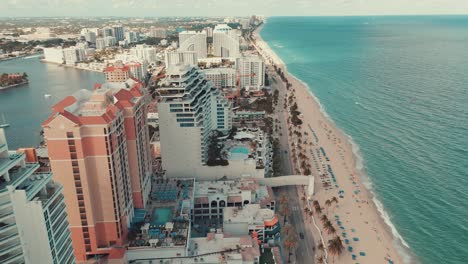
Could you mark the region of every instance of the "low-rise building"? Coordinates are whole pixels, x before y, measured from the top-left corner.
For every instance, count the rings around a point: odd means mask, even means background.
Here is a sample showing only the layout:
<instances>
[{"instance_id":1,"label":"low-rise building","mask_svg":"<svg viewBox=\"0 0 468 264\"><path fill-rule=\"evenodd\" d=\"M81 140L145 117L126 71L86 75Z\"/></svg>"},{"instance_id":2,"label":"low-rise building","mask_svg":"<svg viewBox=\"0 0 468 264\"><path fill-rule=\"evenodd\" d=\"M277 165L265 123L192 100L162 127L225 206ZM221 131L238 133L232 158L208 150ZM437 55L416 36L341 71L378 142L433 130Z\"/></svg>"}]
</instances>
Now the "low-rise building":
<instances>
[{"instance_id":1,"label":"low-rise building","mask_svg":"<svg viewBox=\"0 0 468 264\"><path fill-rule=\"evenodd\" d=\"M258 126L262 126L264 121L265 115L265 111L235 111L233 116L232 121L233 126L237 126L238 127L247 125L248 126L254 124Z\"/></svg>"},{"instance_id":2,"label":"low-rise building","mask_svg":"<svg viewBox=\"0 0 468 264\"><path fill-rule=\"evenodd\" d=\"M224 209L223 218L223 231L236 236L255 234L260 242L264 243L278 238L280 234L280 229L278 217L273 210L266 208L261 208L261 204L248 204L241 207L228 207Z\"/></svg>"},{"instance_id":3,"label":"low-rise building","mask_svg":"<svg viewBox=\"0 0 468 264\"><path fill-rule=\"evenodd\" d=\"M271 210L275 210L275 202L272 189L264 185L261 185L254 180L250 179L251 180L243 179L245 180L231 181L212 181L196 182L195 187L193 208L191 216L194 221L202 219L224 219L224 210L229 207L237 208L241 208L246 205L251 204L259 204L260 208L265 208Z\"/></svg>"}]
</instances>

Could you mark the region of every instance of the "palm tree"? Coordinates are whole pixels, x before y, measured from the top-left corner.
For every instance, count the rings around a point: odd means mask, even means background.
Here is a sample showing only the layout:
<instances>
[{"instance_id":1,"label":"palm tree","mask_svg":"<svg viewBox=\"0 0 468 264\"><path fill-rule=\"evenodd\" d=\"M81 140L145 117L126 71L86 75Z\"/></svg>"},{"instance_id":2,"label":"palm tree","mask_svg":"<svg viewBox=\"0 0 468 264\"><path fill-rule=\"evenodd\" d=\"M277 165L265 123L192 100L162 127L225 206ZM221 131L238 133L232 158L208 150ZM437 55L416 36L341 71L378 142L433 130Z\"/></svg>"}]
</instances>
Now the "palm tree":
<instances>
[{"instance_id":1,"label":"palm tree","mask_svg":"<svg viewBox=\"0 0 468 264\"><path fill-rule=\"evenodd\" d=\"M283 244L285 248L289 251L288 263L292 262L291 261L290 259L292 254L293 249L297 246L298 238L297 239L297 234L294 229L291 225L285 225L283 228Z\"/></svg>"},{"instance_id":2,"label":"palm tree","mask_svg":"<svg viewBox=\"0 0 468 264\"><path fill-rule=\"evenodd\" d=\"M338 201L337 197L333 196L335 197L332 197L331 202L338 203Z\"/></svg>"},{"instance_id":3,"label":"palm tree","mask_svg":"<svg viewBox=\"0 0 468 264\"><path fill-rule=\"evenodd\" d=\"M320 219L322 223L323 224L329 221L328 217L326 216L328 215L322 215Z\"/></svg>"},{"instance_id":4,"label":"palm tree","mask_svg":"<svg viewBox=\"0 0 468 264\"><path fill-rule=\"evenodd\" d=\"M321 207L319 206L317 207L315 207L315 211L319 216L322 212Z\"/></svg>"},{"instance_id":5,"label":"palm tree","mask_svg":"<svg viewBox=\"0 0 468 264\"><path fill-rule=\"evenodd\" d=\"M321 251L324 251L324 244L323 246L322 242L319 242L318 246L317 244L317 249Z\"/></svg>"},{"instance_id":6,"label":"palm tree","mask_svg":"<svg viewBox=\"0 0 468 264\"><path fill-rule=\"evenodd\" d=\"M310 210L309 213L310 219L312 223L313 212L314 211Z\"/></svg>"},{"instance_id":7,"label":"palm tree","mask_svg":"<svg viewBox=\"0 0 468 264\"><path fill-rule=\"evenodd\" d=\"M317 259L317 264L323 264L324 262L323 256L318 256Z\"/></svg>"},{"instance_id":8,"label":"palm tree","mask_svg":"<svg viewBox=\"0 0 468 264\"><path fill-rule=\"evenodd\" d=\"M331 255L333 256L332 260L334 263L334 256L336 255L340 255L344 249L344 247L340 238L341 237L335 236L334 238L328 241L328 250L330 254Z\"/></svg>"},{"instance_id":9,"label":"palm tree","mask_svg":"<svg viewBox=\"0 0 468 264\"><path fill-rule=\"evenodd\" d=\"M327 215L328 213L328 209L331 205L332 203L328 198L325 202L325 204L327 207Z\"/></svg>"},{"instance_id":10,"label":"palm tree","mask_svg":"<svg viewBox=\"0 0 468 264\"><path fill-rule=\"evenodd\" d=\"M336 229L332 226L331 226L328 231L328 234L336 234Z\"/></svg>"},{"instance_id":11,"label":"palm tree","mask_svg":"<svg viewBox=\"0 0 468 264\"><path fill-rule=\"evenodd\" d=\"M326 230L328 234L332 234L331 230L332 232L334 229L334 228L331 222L329 221L328 221L323 224L324 228L324 230Z\"/></svg>"}]
</instances>

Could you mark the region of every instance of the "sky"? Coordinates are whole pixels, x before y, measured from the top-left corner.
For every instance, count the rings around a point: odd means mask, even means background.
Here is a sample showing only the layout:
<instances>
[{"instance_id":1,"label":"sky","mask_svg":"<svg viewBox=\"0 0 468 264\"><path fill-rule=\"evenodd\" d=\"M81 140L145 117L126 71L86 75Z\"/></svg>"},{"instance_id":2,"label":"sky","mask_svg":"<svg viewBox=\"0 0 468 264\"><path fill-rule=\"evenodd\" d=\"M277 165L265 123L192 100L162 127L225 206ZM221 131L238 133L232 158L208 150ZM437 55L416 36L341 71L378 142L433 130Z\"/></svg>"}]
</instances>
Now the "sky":
<instances>
[{"instance_id":1,"label":"sky","mask_svg":"<svg viewBox=\"0 0 468 264\"><path fill-rule=\"evenodd\" d=\"M152 16L156 17L167 16L245 16L253 14L268 16L324 16L331 15L335 16L350 15L397 15L420 14L468 14L468 0L0 0L0 17L37 16L130 16Z\"/></svg>"}]
</instances>

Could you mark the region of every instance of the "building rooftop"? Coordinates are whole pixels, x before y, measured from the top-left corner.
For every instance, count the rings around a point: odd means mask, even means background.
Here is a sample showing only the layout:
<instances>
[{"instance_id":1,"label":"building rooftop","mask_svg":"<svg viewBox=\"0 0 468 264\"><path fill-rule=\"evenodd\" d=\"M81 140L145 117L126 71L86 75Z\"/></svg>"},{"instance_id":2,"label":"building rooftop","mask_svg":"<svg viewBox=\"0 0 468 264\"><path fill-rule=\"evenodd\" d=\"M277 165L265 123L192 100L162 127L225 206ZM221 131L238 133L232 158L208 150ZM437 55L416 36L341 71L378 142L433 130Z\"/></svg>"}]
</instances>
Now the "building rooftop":
<instances>
[{"instance_id":1,"label":"building rooftop","mask_svg":"<svg viewBox=\"0 0 468 264\"><path fill-rule=\"evenodd\" d=\"M277 217L274 212L274 211L270 209L262 208L260 204L246 204L242 208L232 207L228 207L224 208L223 214L223 218L225 222L257 224L260 225L271 222L277 221Z\"/></svg>"},{"instance_id":2,"label":"building rooftop","mask_svg":"<svg viewBox=\"0 0 468 264\"><path fill-rule=\"evenodd\" d=\"M260 256L260 253L258 245L254 239L249 236L232 237L227 234L219 233L210 233L204 238L191 238L188 250L188 256L198 256L198 260L201 262L214 263L224 263L236 260L240 263L243 261L249 262L253 261Z\"/></svg>"},{"instance_id":3,"label":"building rooftop","mask_svg":"<svg viewBox=\"0 0 468 264\"><path fill-rule=\"evenodd\" d=\"M217 181L205 181L200 183L196 183L195 188L195 203L208 203L208 197L212 195L218 194L222 194L228 196L228 203L230 197L233 202L243 202L241 201L235 201L243 192L247 192L251 193L253 198L252 203L258 203L263 206L268 204L274 200L273 191L272 193L271 188L264 185L261 185L252 179L241 179L243 180Z\"/></svg>"}]
</instances>

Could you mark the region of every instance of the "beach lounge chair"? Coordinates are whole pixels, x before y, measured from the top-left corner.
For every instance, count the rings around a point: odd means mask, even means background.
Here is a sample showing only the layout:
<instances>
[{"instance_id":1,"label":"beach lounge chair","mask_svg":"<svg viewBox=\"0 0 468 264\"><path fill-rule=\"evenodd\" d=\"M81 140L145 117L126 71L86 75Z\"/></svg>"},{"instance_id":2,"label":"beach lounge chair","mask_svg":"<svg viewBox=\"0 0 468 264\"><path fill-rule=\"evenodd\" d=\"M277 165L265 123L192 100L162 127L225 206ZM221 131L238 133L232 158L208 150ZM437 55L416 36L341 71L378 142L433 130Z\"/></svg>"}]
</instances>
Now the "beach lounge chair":
<instances>
[{"instance_id":1,"label":"beach lounge chair","mask_svg":"<svg viewBox=\"0 0 468 264\"><path fill-rule=\"evenodd\" d=\"M356 260L356 255L354 254L352 254L352 259L355 260Z\"/></svg>"},{"instance_id":2,"label":"beach lounge chair","mask_svg":"<svg viewBox=\"0 0 468 264\"><path fill-rule=\"evenodd\" d=\"M349 252L353 252L353 247L349 246L348 249Z\"/></svg>"},{"instance_id":3,"label":"beach lounge chair","mask_svg":"<svg viewBox=\"0 0 468 264\"><path fill-rule=\"evenodd\" d=\"M345 239L344 242L345 240L345 244L349 244L350 243L349 239Z\"/></svg>"},{"instance_id":4,"label":"beach lounge chair","mask_svg":"<svg viewBox=\"0 0 468 264\"><path fill-rule=\"evenodd\" d=\"M366 253L364 252L360 252L359 255L362 256L366 256Z\"/></svg>"},{"instance_id":5,"label":"beach lounge chair","mask_svg":"<svg viewBox=\"0 0 468 264\"><path fill-rule=\"evenodd\" d=\"M353 240L354 241L359 241L359 238L358 237L354 237Z\"/></svg>"}]
</instances>

